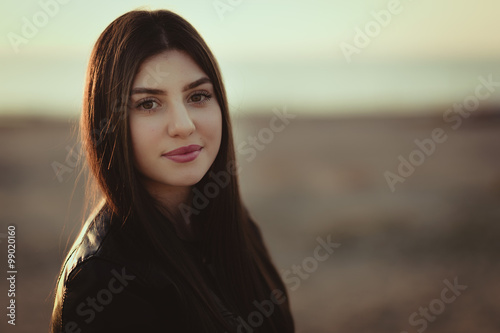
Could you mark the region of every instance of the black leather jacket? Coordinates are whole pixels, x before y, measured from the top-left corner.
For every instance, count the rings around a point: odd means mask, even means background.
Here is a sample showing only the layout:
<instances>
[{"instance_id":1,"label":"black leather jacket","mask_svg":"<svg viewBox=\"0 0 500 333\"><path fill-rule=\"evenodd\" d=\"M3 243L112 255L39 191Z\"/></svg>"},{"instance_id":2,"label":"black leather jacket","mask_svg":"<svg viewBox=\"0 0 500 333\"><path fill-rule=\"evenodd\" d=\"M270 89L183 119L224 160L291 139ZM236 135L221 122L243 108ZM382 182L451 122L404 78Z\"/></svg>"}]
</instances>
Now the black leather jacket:
<instances>
[{"instance_id":1,"label":"black leather jacket","mask_svg":"<svg viewBox=\"0 0 500 333\"><path fill-rule=\"evenodd\" d=\"M102 209L97 215L87 221L65 262L58 280L52 320L52 332L80 333L87 332L188 332L189 320L186 314L187 306L174 285L169 279L167 274L152 260L147 259L152 256L129 246L138 241L132 242L127 238L136 236L123 233L121 228L110 225L110 214ZM235 315L226 310L220 301L220 310L223 315L235 328L238 324ZM198 253L194 244L192 248L193 253ZM207 271L207 277L211 275Z\"/></svg>"}]
</instances>

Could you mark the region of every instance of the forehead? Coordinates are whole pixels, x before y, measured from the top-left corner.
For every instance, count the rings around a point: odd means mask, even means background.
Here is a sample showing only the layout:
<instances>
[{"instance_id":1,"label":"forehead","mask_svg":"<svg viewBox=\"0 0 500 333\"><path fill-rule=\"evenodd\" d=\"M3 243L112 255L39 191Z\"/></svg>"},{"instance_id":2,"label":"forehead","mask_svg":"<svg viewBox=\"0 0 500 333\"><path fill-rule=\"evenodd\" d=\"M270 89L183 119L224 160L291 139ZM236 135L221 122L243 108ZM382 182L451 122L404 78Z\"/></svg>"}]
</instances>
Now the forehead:
<instances>
[{"instance_id":1,"label":"forehead","mask_svg":"<svg viewBox=\"0 0 500 333\"><path fill-rule=\"evenodd\" d=\"M206 75L202 69L198 65L187 53L177 50L169 50L153 56L145 60L141 65L134 79L133 88L139 87L168 88L166 87L174 88L177 86L181 86L194 81Z\"/></svg>"}]
</instances>

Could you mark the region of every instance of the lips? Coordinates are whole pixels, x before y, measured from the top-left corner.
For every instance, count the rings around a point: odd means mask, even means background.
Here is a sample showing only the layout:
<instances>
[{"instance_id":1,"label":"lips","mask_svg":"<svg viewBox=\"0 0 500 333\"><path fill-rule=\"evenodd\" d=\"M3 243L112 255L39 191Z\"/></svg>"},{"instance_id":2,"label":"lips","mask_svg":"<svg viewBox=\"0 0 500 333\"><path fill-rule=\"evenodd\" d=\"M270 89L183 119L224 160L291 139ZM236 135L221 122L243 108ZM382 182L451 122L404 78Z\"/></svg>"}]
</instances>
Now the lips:
<instances>
[{"instance_id":1,"label":"lips","mask_svg":"<svg viewBox=\"0 0 500 333\"><path fill-rule=\"evenodd\" d=\"M200 150L202 147L198 145L191 145L187 146L184 146L164 154L163 156L168 156L181 155L189 153Z\"/></svg>"},{"instance_id":2,"label":"lips","mask_svg":"<svg viewBox=\"0 0 500 333\"><path fill-rule=\"evenodd\" d=\"M191 161L195 159L199 154L202 148L201 146L197 145L191 145L187 146L184 146L177 149L171 151L162 155L163 156L173 161L182 163Z\"/></svg>"}]
</instances>

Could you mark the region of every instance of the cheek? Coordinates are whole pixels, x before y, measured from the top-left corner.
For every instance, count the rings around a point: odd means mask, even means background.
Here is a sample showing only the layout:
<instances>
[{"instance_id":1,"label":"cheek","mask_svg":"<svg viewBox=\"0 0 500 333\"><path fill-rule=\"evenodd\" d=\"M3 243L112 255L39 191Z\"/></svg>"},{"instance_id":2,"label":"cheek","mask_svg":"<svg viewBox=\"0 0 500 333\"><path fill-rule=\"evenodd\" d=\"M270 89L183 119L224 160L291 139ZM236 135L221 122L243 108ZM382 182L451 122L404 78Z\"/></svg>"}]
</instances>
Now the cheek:
<instances>
[{"instance_id":1,"label":"cheek","mask_svg":"<svg viewBox=\"0 0 500 333\"><path fill-rule=\"evenodd\" d=\"M136 143L144 142L155 139L155 136L158 131L158 121L155 121L155 119L152 119L144 117L145 118L130 119L129 127L131 135L132 142L138 142Z\"/></svg>"},{"instance_id":2,"label":"cheek","mask_svg":"<svg viewBox=\"0 0 500 333\"><path fill-rule=\"evenodd\" d=\"M139 146L141 145L140 142L141 135L140 134L140 128L138 124L136 122L130 121L129 126L130 140L131 138L132 147L134 151L134 153L137 151Z\"/></svg>"},{"instance_id":3,"label":"cheek","mask_svg":"<svg viewBox=\"0 0 500 333\"><path fill-rule=\"evenodd\" d=\"M220 109L217 108L217 110L214 110L211 114L209 118L204 121L204 129L207 136L213 143L218 143L219 146L220 144L222 133L222 117Z\"/></svg>"},{"instance_id":4,"label":"cheek","mask_svg":"<svg viewBox=\"0 0 500 333\"><path fill-rule=\"evenodd\" d=\"M156 133L158 132L156 127L154 123L144 122L139 119L133 120L131 119L129 126L131 141L135 159L140 160L142 156L147 156L147 152L152 147L151 143L155 140Z\"/></svg>"}]
</instances>

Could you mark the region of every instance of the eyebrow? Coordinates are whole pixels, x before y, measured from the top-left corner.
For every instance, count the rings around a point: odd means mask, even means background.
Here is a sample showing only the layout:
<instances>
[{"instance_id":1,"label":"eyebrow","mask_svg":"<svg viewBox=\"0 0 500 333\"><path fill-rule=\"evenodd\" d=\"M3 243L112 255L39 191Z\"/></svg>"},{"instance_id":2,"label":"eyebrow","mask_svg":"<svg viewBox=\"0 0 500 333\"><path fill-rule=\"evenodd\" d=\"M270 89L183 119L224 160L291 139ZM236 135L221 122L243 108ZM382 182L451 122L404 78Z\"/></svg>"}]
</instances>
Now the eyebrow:
<instances>
[{"instance_id":1,"label":"eyebrow","mask_svg":"<svg viewBox=\"0 0 500 333\"><path fill-rule=\"evenodd\" d=\"M167 95L167 92L164 90L152 88L140 87L136 87L138 88L133 88L131 92L131 95L136 94L146 94L163 95ZM205 83L211 83L211 80L207 77L203 77L199 79L188 84L183 87L182 91L184 92L199 86Z\"/></svg>"}]
</instances>

